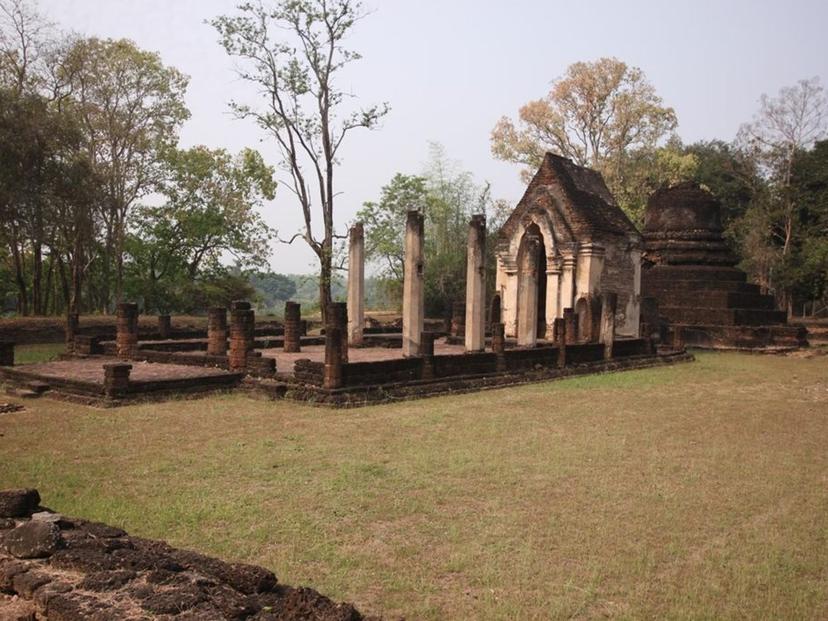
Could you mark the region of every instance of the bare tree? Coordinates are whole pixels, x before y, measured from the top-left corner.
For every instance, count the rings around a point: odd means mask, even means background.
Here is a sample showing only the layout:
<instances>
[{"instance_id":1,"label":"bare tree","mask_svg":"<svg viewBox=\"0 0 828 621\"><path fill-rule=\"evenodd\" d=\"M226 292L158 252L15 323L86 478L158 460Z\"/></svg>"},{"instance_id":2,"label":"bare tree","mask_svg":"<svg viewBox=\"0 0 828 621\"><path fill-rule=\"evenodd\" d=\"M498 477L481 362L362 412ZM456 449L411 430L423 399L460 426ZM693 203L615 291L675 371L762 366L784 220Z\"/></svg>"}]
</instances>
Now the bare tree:
<instances>
[{"instance_id":1,"label":"bare tree","mask_svg":"<svg viewBox=\"0 0 828 621\"><path fill-rule=\"evenodd\" d=\"M330 290L335 233L333 220L335 199L334 179L339 150L347 134L355 128L374 128L389 109L385 103L349 112L343 111L346 93L335 87L336 75L350 63L360 58L358 54L343 47L344 40L355 24L364 14L361 3L351 0L279 0L268 7L260 2L247 2L238 6L239 14L235 16L221 16L212 21L228 54L241 60L238 71L241 78L255 85L264 97L264 105L255 107L234 101L229 105L239 118L251 119L274 137L281 154L281 167L287 174L286 186L295 195L303 216L303 229L285 242L303 239L315 253L320 263L319 299L323 314L331 300ZM317 202L321 208L322 236L313 229L313 213Z\"/></svg>"},{"instance_id":2,"label":"bare tree","mask_svg":"<svg viewBox=\"0 0 828 621\"><path fill-rule=\"evenodd\" d=\"M763 171L774 184L778 197L782 201L785 218L782 234L783 255L787 254L792 240L795 205L795 198L790 190L795 157L798 151L808 148L825 135L828 101L817 76L807 80L801 80L794 86L781 89L778 95L773 98L763 94L760 100L760 110L753 121L741 127L738 140L743 147L755 156Z\"/></svg>"},{"instance_id":3,"label":"bare tree","mask_svg":"<svg viewBox=\"0 0 828 621\"><path fill-rule=\"evenodd\" d=\"M828 102L818 77L805 80L801 80L794 86L782 88L776 97L762 96L760 100L760 109L753 121L742 126L737 137L737 142L746 154L755 160L769 184L771 191L767 207L767 217L762 220L768 223L768 233L774 246L780 247L781 260L783 264L791 252L798 218L796 193L792 187L794 163L798 154L826 135L826 115L828 111ZM792 298L789 291L784 288L777 290L778 302L792 314ZM769 273L766 279L770 286L771 280Z\"/></svg>"}]
</instances>

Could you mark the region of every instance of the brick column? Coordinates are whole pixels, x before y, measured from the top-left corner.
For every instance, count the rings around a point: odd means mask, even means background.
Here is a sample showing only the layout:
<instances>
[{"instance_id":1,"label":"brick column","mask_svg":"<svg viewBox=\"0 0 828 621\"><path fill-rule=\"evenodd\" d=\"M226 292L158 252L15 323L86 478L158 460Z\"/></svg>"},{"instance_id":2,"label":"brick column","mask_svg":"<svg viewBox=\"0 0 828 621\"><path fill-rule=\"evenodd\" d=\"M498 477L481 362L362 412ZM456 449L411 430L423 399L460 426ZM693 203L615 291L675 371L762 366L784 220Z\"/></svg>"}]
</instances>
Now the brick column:
<instances>
[{"instance_id":1,"label":"brick column","mask_svg":"<svg viewBox=\"0 0 828 621\"><path fill-rule=\"evenodd\" d=\"M301 304L290 301L285 302L284 319L284 331L283 348L285 353L295 353L301 351Z\"/></svg>"},{"instance_id":2,"label":"brick column","mask_svg":"<svg viewBox=\"0 0 828 621\"><path fill-rule=\"evenodd\" d=\"M65 335L66 353L75 353L74 343L75 337L79 327L79 313L67 313L67 320L65 328Z\"/></svg>"},{"instance_id":3,"label":"brick column","mask_svg":"<svg viewBox=\"0 0 828 621\"><path fill-rule=\"evenodd\" d=\"M565 337L567 343L573 343L577 342L577 316L573 308L565 308L563 312L564 328Z\"/></svg>"},{"instance_id":4,"label":"brick column","mask_svg":"<svg viewBox=\"0 0 828 621\"><path fill-rule=\"evenodd\" d=\"M138 311L137 304L124 302L117 305L116 310L116 346L117 354L120 358L127 359L131 358L137 352L138 332Z\"/></svg>"},{"instance_id":5,"label":"brick column","mask_svg":"<svg viewBox=\"0 0 828 621\"><path fill-rule=\"evenodd\" d=\"M332 324L326 327L325 350L325 355L323 387L327 389L333 389L340 388L343 382L342 371L342 345L343 339L342 330L337 326Z\"/></svg>"},{"instance_id":6,"label":"brick column","mask_svg":"<svg viewBox=\"0 0 828 621\"><path fill-rule=\"evenodd\" d=\"M602 295L601 306L600 333L600 341L604 346L604 359L607 360L611 359L613 355L613 347L615 335L615 318L617 307L617 294L613 292L607 292Z\"/></svg>"},{"instance_id":7,"label":"brick column","mask_svg":"<svg viewBox=\"0 0 828 621\"><path fill-rule=\"evenodd\" d=\"M407 212L405 239L402 327L402 353L404 357L419 356L421 352L421 345L420 340L424 324L424 216L418 211L412 210Z\"/></svg>"},{"instance_id":8,"label":"brick column","mask_svg":"<svg viewBox=\"0 0 828 621\"><path fill-rule=\"evenodd\" d=\"M348 321L347 326L348 338L351 345L357 347L361 346L363 341L364 321L364 230L362 222L358 222L349 230L349 247L347 293L347 299Z\"/></svg>"},{"instance_id":9,"label":"brick column","mask_svg":"<svg viewBox=\"0 0 828 621\"><path fill-rule=\"evenodd\" d=\"M329 311L327 315L327 319L326 334L329 327L333 326L339 329L340 337L342 341L340 352L343 364L348 362L348 351L349 347L348 336L348 313L347 304L342 302L333 302L329 307Z\"/></svg>"},{"instance_id":10,"label":"brick column","mask_svg":"<svg viewBox=\"0 0 828 621\"><path fill-rule=\"evenodd\" d=\"M208 309L207 322L207 355L223 356L227 354L227 335L228 331L227 320L227 312L225 307L212 307Z\"/></svg>"},{"instance_id":11,"label":"brick column","mask_svg":"<svg viewBox=\"0 0 828 621\"><path fill-rule=\"evenodd\" d=\"M431 332L423 332L421 336L421 354L422 358L421 379L434 379L434 349L435 333Z\"/></svg>"},{"instance_id":12,"label":"brick column","mask_svg":"<svg viewBox=\"0 0 828 621\"><path fill-rule=\"evenodd\" d=\"M0 366L13 366L15 357L14 353L15 347L15 343L10 341L0 341Z\"/></svg>"},{"instance_id":13,"label":"brick column","mask_svg":"<svg viewBox=\"0 0 828 621\"><path fill-rule=\"evenodd\" d=\"M253 344L255 320L255 314L249 302L243 301L235 301L231 303L230 322L230 337L229 366L231 370L240 370L247 368L247 356L253 352Z\"/></svg>"},{"instance_id":14,"label":"brick column","mask_svg":"<svg viewBox=\"0 0 828 621\"><path fill-rule=\"evenodd\" d=\"M171 328L171 316L167 314L159 315L157 318L158 322L158 331L161 339L165 340L170 338Z\"/></svg>"},{"instance_id":15,"label":"brick column","mask_svg":"<svg viewBox=\"0 0 828 621\"><path fill-rule=\"evenodd\" d=\"M486 316L485 293L485 262L486 220L484 214L473 215L469 224L467 244L466 297L465 336L465 351L470 352L484 351L485 346Z\"/></svg>"},{"instance_id":16,"label":"brick column","mask_svg":"<svg viewBox=\"0 0 828 621\"><path fill-rule=\"evenodd\" d=\"M103 365L104 373L104 392L107 397L112 398L121 397L126 395L128 391L130 373L133 365L126 363L108 363Z\"/></svg>"},{"instance_id":17,"label":"brick column","mask_svg":"<svg viewBox=\"0 0 828 621\"><path fill-rule=\"evenodd\" d=\"M500 322L492 323L492 351L497 355L496 364L496 369L498 372L502 372L506 370L505 358L504 354L505 350L505 324Z\"/></svg>"}]
</instances>

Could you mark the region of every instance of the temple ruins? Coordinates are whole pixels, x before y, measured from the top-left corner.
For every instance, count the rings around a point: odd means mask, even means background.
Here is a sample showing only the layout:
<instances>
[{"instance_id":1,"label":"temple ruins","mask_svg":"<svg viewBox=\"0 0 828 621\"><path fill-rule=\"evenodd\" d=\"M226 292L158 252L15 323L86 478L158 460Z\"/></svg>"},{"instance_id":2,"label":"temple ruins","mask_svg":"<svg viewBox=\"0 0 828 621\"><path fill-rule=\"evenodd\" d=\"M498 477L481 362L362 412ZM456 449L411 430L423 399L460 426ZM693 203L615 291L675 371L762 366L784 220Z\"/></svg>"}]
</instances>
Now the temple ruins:
<instances>
[{"instance_id":1,"label":"temple ruins","mask_svg":"<svg viewBox=\"0 0 828 621\"><path fill-rule=\"evenodd\" d=\"M576 340L593 341L596 309L602 295L611 292L617 295L616 330L619 335L637 338L639 331L641 237L632 223L617 205L599 173L552 154L547 154L516 208L504 224L498 236L496 284L506 336L516 338L519 345L531 347L540 339L553 340L555 319L563 319L566 308L572 308L577 318Z\"/></svg>"},{"instance_id":2,"label":"temple ruins","mask_svg":"<svg viewBox=\"0 0 828 621\"><path fill-rule=\"evenodd\" d=\"M761 293L759 286L748 282L746 273L736 267L738 260L724 241L719 202L711 193L691 181L659 190L650 197L645 214L642 286L643 294L657 301L659 313L674 326L680 326L687 343L696 347L750 349L789 349L806 345L806 330L801 326L788 325L785 311L776 310L773 296Z\"/></svg>"},{"instance_id":3,"label":"temple ruins","mask_svg":"<svg viewBox=\"0 0 828 621\"><path fill-rule=\"evenodd\" d=\"M358 222L349 233L347 301L331 303L323 321L304 317L299 303L287 301L282 322L257 322L251 303L239 299L226 308L206 308L206 331L180 331L168 315L159 316L156 330L141 332L136 303L119 303L115 334L90 334L76 316L67 320L67 350L60 361L14 366L14 345L0 342L0 378L12 389L35 396L43 394L112 406L132 401L220 390L241 390L275 399L292 399L320 405L345 406L476 390L585 374L691 361L684 343L703 346L772 347L804 345L803 329L786 324L784 313L773 309L773 299L746 282L723 238L718 205L709 193L689 183L656 192L648 205L643 237L617 205L599 173L548 153L521 200L494 238L495 266L486 266L487 222L483 213L472 216L468 224L465 297L454 301L450 320L425 318L425 276L429 268L424 252L424 213L409 210L405 221L402 322L382 325L365 317L365 230ZM486 292L486 270L495 269L496 290Z\"/></svg>"}]
</instances>

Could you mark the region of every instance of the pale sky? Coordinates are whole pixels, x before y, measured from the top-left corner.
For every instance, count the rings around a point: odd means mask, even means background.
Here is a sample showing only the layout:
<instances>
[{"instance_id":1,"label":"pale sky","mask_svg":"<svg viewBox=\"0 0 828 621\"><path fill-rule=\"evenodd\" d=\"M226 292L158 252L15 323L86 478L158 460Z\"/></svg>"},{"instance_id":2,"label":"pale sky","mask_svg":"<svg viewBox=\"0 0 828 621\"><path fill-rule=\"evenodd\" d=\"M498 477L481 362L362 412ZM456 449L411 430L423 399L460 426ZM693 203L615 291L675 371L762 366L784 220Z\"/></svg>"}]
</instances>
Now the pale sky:
<instances>
[{"instance_id":1,"label":"pale sky","mask_svg":"<svg viewBox=\"0 0 828 621\"><path fill-rule=\"evenodd\" d=\"M353 133L342 153L343 162L337 173L338 198L336 220L341 233L364 201L377 199L380 189L397 172L420 173L428 155L428 141L437 141L479 181L491 182L493 197L516 202L522 193L518 167L492 158L488 136L499 116L514 115L523 103L542 96L571 63L612 55L643 70L666 104L675 107L679 121L678 133L685 142L716 138L732 140L739 126L755 113L760 95L817 75L828 83L828 2L816 0L599 1L595 0L366 0L371 15L358 24L348 46L364 55L342 85L366 104L387 101L392 109L378 131ZM234 12L235 0L39 0L41 11L63 29L101 37L130 38L143 48L160 53L165 64L174 66L191 77L187 100L192 116L180 133L183 147L199 144L236 151L247 146L258 148L272 165L276 163L276 147L252 123L236 120L228 114L227 101L244 90L212 27L203 22L216 16ZM265 220L287 238L298 229L301 217L290 193L282 189L264 211ZM271 264L275 272L314 272L314 256L300 241L291 246L274 245Z\"/></svg>"}]
</instances>

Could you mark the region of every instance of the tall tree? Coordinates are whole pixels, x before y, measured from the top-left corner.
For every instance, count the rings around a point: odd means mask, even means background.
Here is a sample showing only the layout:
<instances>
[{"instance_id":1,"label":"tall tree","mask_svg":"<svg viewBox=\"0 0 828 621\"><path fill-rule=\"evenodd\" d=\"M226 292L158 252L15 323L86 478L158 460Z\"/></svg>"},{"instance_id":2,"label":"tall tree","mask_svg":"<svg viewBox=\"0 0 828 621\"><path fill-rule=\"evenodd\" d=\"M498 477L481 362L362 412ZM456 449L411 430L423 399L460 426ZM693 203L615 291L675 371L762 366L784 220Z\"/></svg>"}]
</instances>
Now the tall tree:
<instances>
[{"instance_id":1,"label":"tall tree","mask_svg":"<svg viewBox=\"0 0 828 621\"><path fill-rule=\"evenodd\" d=\"M259 212L264 200L272 200L275 191L274 170L265 164L258 152L247 148L234 157L223 149L212 150L202 146L184 150L172 149L165 153L165 173L159 189L167 199L162 205L137 207L134 219L134 231L129 244L129 272L135 292L146 291L145 302L148 307L161 309L166 295L173 299L181 299L181 292L207 276L225 275L222 260L232 256L237 269L263 267L266 262L268 247L272 232L262 220Z\"/></svg>"},{"instance_id":2,"label":"tall tree","mask_svg":"<svg viewBox=\"0 0 828 621\"><path fill-rule=\"evenodd\" d=\"M771 192L769 199L765 204L767 212L759 220L767 224L766 235L767 243L778 249L783 264L789 261L797 233L796 228L800 221L800 213L797 194L793 186L794 164L799 153L809 148L826 134L826 121L828 113L828 100L818 78L799 81L795 86L782 88L776 97L761 96L759 111L751 123L743 124L736 141L747 154L755 159L768 182ZM791 314L793 298L789 279L779 279L776 293L779 301Z\"/></svg>"},{"instance_id":3,"label":"tall tree","mask_svg":"<svg viewBox=\"0 0 828 621\"><path fill-rule=\"evenodd\" d=\"M501 118L491 132L492 153L499 159L527 165L524 177L539 166L545 153L550 151L571 159L580 165L595 168L603 174L610 188L621 201L626 194L640 199L640 193L633 187L641 173L634 172L641 162L641 157L653 151L662 140L677 127L677 121L674 109L665 106L641 69L629 66L616 58L601 58L593 62L578 62L571 65L563 77L555 81L549 93L543 98L528 103L520 109L517 124L507 117ZM641 205L627 205L622 202L622 206L633 212L640 211Z\"/></svg>"},{"instance_id":4,"label":"tall tree","mask_svg":"<svg viewBox=\"0 0 828 621\"><path fill-rule=\"evenodd\" d=\"M182 99L189 79L175 69L164 65L157 54L141 50L132 41L90 38L75 41L68 51L60 73L68 92L75 101L84 127L87 148L105 188L105 199L99 210L105 225L105 255L103 259L103 289L102 310L106 310L111 300L109 265L115 263L115 298L120 300L123 292L123 260L129 212L139 199L153 191L161 177L160 154L176 143L178 128L190 115Z\"/></svg>"},{"instance_id":5,"label":"tall tree","mask_svg":"<svg viewBox=\"0 0 828 621\"><path fill-rule=\"evenodd\" d=\"M348 112L345 106L346 93L337 87L337 77L346 66L360 58L359 54L344 47L344 41L363 14L362 4L353 0L278 0L268 5L258 2L247 2L238 6L238 15L218 17L212 21L228 54L241 60L240 76L264 93L264 106L255 106L233 101L230 106L239 118L252 119L273 137L281 153L281 166L288 176L286 186L292 191L301 210L304 224L303 229L288 240L303 239L317 256L320 264L319 294L323 314L331 300L331 283L334 240L335 173L340 149L349 131L358 128L374 128L387 111L387 105L379 105ZM321 211L322 233L314 228L314 212L317 204Z\"/></svg>"}]
</instances>

